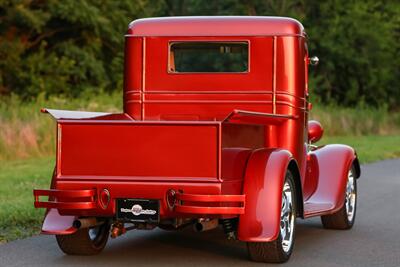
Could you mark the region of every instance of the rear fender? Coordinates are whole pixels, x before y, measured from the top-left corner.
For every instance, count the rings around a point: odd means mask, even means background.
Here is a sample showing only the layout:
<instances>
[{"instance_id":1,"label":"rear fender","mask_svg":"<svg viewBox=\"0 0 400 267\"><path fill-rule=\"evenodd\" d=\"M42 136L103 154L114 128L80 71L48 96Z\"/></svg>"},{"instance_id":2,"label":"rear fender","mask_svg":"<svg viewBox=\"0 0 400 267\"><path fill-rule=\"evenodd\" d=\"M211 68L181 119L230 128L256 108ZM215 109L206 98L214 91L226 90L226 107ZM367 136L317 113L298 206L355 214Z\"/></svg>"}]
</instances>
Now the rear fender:
<instances>
[{"instance_id":1,"label":"rear fender","mask_svg":"<svg viewBox=\"0 0 400 267\"><path fill-rule=\"evenodd\" d=\"M313 172L318 173L318 184L316 190L307 201L306 203L323 204L327 207L329 206L328 211L323 213L333 213L339 210L344 204L344 196L347 180L348 170L354 165L356 178L360 177L360 166L354 149L346 145L333 144L320 147L308 154L315 158L310 169ZM314 216L317 211L309 210L305 216L307 217Z\"/></svg>"},{"instance_id":2,"label":"rear fender","mask_svg":"<svg viewBox=\"0 0 400 267\"><path fill-rule=\"evenodd\" d=\"M280 218L282 194L282 190L286 172L290 163L293 159L292 155L289 151L281 149L260 149L254 151L250 157L246 168L243 191L246 196L246 200L245 213L239 216L238 235L239 240L253 242L265 242L274 240L278 237L280 224Z\"/></svg>"}]
</instances>

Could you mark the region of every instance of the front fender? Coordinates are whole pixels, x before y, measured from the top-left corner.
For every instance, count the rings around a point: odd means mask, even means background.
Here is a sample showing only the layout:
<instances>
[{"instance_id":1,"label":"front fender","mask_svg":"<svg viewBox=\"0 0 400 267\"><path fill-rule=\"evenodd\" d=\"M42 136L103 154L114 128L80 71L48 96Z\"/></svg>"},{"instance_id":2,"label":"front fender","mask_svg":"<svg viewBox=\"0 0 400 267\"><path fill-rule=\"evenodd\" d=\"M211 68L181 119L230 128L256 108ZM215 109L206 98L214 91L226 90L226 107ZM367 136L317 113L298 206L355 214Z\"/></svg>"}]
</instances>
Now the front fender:
<instances>
[{"instance_id":1,"label":"front fender","mask_svg":"<svg viewBox=\"0 0 400 267\"><path fill-rule=\"evenodd\" d=\"M355 168L355 176L357 179L360 175L360 168L355 150L349 146L345 145L334 144L320 147L309 153L309 157L313 157L315 160L310 163L310 171L314 173L318 174L318 183L315 191L305 203L305 217L310 217L325 214L332 214L339 210L344 204L344 197L348 172L353 164Z\"/></svg>"},{"instance_id":2,"label":"front fender","mask_svg":"<svg viewBox=\"0 0 400 267\"><path fill-rule=\"evenodd\" d=\"M245 175L243 191L246 196L246 200L245 213L239 216L238 235L239 240L253 242L265 242L274 240L278 237L280 224L280 218L282 195L282 190L286 172L289 164L293 157L289 151L281 149L260 149L254 151L251 155L248 162Z\"/></svg>"}]
</instances>

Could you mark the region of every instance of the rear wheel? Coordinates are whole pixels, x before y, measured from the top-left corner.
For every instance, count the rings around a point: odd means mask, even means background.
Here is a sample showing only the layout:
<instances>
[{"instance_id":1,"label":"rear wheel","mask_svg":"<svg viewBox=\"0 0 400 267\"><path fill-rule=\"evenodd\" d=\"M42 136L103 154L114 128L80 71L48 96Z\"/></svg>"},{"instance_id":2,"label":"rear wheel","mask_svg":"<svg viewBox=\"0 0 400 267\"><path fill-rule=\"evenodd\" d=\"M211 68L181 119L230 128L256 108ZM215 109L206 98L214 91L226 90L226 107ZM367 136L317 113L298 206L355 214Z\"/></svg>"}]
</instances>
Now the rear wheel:
<instances>
[{"instance_id":1,"label":"rear wheel","mask_svg":"<svg viewBox=\"0 0 400 267\"><path fill-rule=\"evenodd\" d=\"M343 230L352 228L354 224L355 220L357 199L357 181L355 177L355 169L353 165L348 174L345 195L344 194L345 201L343 206L340 210L333 214L321 216L321 220L324 228L331 229L339 229Z\"/></svg>"},{"instance_id":2,"label":"rear wheel","mask_svg":"<svg viewBox=\"0 0 400 267\"><path fill-rule=\"evenodd\" d=\"M79 229L78 231L73 234L67 235L56 235L56 239L58 244L60 248L65 254L72 255L92 255L100 253L104 248L107 242L109 235L110 227L109 223L106 222L101 225L95 227Z\"/></svg>"},{"instance_id":3,"label":"rear wheel","mask_svg":"<svg viewBox=\"0 0 400 267\"><path fill-rule=\"evenodd\" d=\"M280 224L280 232L278 237L276 240L269 242L248 242L247 245L249 256L254 261L272 263L281 263L285 262L289 259L293 249L295 236L296 221L296 195L294 179L292 173L288 170L286 174L282 195L282 200Z\"/></svg>"}]
</instances>

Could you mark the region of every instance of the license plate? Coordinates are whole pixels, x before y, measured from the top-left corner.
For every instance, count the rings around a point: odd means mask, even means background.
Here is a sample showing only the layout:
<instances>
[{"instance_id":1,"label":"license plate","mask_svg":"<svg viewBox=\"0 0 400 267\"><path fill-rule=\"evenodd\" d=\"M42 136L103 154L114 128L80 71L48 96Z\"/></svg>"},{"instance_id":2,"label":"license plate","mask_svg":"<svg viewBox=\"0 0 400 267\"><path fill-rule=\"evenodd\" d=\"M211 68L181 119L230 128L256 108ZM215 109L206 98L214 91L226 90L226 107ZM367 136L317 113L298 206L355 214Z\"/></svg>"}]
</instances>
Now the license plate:
<instances>
[{"instance_id":1,"label":"license plate","mask_svg":"<svg viewBox=\"0 0 400 267\"><path fill-rule=\"evenodd\" d=\"M117 219L125 221L136 222L149 222L154 223L159 222L159 207L160 205L158 200L140 199L117 199Z\"/></svg>"}]
</instances>

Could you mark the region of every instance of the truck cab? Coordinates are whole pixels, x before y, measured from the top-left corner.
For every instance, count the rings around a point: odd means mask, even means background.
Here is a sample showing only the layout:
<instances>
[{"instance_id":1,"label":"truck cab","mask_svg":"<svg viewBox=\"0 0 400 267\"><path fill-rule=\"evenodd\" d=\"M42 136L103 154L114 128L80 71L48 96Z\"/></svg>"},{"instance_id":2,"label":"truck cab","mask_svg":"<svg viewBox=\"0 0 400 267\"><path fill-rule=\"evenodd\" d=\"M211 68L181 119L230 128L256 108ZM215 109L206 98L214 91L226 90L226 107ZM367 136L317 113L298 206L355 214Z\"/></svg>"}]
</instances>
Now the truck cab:
<instances>
[{"instance_id":1,"label":"truck cab","mask_svg":"<svg viewBox=\"0 0 400 267\"><path fill-rule=\"evenodd\" d=\"M311 144L322 137L323 128L317 121L309 121L308 76L309 59L305 29L296 19L278 17L169 17L134 20L129 26L125 38L125 56L123 102L123 114L114 114L43 109L44 113L49 113L57 120L57 160L50 190L34 190L35 207L47 209L42 232L56 235L59 246L66 254L95 254L103 249L109 235L116 237L131 229L179 229L193 224L195 231L205 231L222 225L228 237L247 242L251 259L266 262L283 262L289 259L293 248L296 218L322 216L322 223L328 228L351 228L354 222L356 194L356 180L361 174L355 150L345 145L329 145L318 147ZM98 238L90 239L90 232L96 231ZM42 196L49 196L49 201L41 200Z\"/></svg>"}]
</instances>

